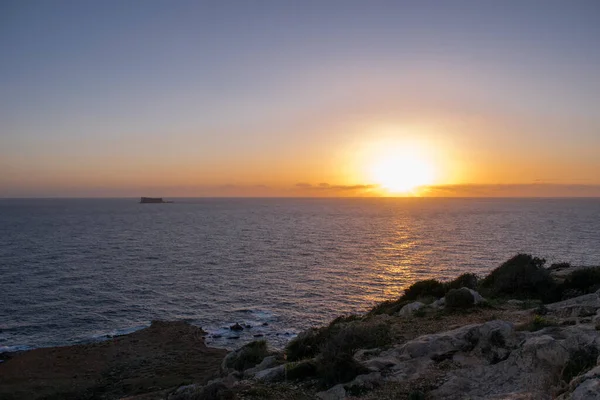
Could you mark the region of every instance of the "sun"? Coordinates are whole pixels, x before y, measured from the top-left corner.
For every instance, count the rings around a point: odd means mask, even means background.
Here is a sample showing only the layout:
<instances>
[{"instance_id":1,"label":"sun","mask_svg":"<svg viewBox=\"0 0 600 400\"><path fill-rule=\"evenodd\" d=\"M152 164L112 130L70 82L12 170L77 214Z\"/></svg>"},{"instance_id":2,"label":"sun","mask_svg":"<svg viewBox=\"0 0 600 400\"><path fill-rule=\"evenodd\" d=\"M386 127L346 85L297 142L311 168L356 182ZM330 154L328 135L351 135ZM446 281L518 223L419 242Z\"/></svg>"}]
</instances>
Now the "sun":
<instances>
[{"instance_id":1,"label":"sun","mask_svg":"<svg viewBox=\"0 0 600 400\"><path fill-rule=\"evenodd\" d=\"M394 194L409 193L415 191L418 187L433 184L435 177L435 173L433 163L417 150L413 148L399 147L400 148L389 149L377 156L371 167L371 179L389 193Z\"/></svg>"}]
</instances>

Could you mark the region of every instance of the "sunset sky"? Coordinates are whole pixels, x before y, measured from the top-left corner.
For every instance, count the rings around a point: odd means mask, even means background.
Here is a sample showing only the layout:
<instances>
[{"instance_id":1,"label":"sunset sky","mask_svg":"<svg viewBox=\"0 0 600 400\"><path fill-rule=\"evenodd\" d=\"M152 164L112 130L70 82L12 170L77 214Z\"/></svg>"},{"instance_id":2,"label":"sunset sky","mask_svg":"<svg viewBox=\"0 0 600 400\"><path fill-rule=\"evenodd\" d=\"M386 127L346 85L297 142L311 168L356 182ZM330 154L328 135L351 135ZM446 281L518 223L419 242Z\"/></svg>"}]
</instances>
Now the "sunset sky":
<instances>
[{"instance_id":1,"label":"sunset sky","mask_svg":"<svg viewBox=\"0 0 600 400\"><path fill-rule=\"evenodd\" d=\"M0 197L239 196L361 196L365 195L508 196L600 196L600 0L433 1L4 1L0 2Z\"/></svg>"}]
</instances>

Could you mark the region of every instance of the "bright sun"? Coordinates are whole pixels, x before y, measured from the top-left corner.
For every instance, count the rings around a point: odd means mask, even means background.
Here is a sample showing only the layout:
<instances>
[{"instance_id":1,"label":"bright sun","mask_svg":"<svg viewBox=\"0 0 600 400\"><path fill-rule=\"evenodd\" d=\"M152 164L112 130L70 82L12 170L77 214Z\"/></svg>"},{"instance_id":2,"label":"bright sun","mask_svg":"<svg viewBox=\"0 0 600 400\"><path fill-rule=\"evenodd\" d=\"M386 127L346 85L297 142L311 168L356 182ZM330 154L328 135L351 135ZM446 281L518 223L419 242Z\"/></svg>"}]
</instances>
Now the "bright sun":
<instances>
[{"instance_id":1,"label":"bright sun","mask_svg":"<svg viewBox=\"0 0 600 400\"><path fill-rule=\"evenodd\" d=\"M435 178L433 164L416 149L406 148L399 148L389 149L378 156L372 165L371 172L371 178L385 190L390 193L406 193L414 191L417 187L432 184Z\"/></svg>"}]
</instances>

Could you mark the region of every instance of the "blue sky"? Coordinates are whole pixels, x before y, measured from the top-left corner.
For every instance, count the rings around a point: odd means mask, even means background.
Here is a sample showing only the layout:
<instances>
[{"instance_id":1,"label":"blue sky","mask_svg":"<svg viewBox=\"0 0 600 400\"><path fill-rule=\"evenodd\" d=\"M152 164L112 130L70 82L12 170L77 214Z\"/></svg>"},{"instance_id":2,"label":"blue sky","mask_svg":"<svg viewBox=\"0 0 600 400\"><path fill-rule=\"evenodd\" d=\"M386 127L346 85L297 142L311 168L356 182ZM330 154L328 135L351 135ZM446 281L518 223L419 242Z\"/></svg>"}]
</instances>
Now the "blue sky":
<instances>
[{"instance_id":1,"label":"blue sky","mask_svg":"<svg viewBox=\"0 0 600 400\"><path fill-rule=\"evenodd\" d=\"M246 2L210 1L3 1L0 6L0 161L4 176L0 176L0 195L38 195L82 192L125 186L148 180L138 169L153 164L170 172L177 185L274 184L327 181L333 184L369 184L356 172L344 174L332 167L327 155L334 157L346 144L366 135L350 128L373 121L389 120L400 125L418 120L462 125L439 134L449 143L458 143L457 157L498 151L497 158L518 162L535 148L538 163L565 163L561 171L549 165L545 173L524 164L523 182L515 181L517 174L466 174L441 183L525 183L537 180L598 184L600 137L600 1L478 1L268 1ZM497 171L499 161L489 165L482 161L468 168ZM172 184L166 176L152 184ZM279 169L276 180L268 173ZM177 177L182 168L190 173Z\"/></svg>"}]
</instances>

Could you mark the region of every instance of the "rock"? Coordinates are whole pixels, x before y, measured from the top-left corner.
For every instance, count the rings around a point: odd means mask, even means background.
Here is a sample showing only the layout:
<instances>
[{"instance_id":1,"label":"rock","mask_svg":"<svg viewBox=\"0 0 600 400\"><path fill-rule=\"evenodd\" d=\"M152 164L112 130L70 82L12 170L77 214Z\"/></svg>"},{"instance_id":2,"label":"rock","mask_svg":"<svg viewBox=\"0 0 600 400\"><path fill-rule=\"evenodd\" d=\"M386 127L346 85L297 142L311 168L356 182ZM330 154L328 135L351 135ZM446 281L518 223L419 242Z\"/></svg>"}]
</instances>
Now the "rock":
<instances>
[{"instance_id":1,"label":"rock","mask_svg":"<svg viewBox=\"0 0 600 400\"><path fill-rule=\"evenodd\" d=\"M358 361L361 362L371 358L375 357L381 353L382 349L378 348L375 348L371 349L363 349L359 350L354 354L354 358Z\"/></svg>"},{"instance_id":2,"label":"rock","mask_svg":"<svg viewBox=\"0 0 600 400\"><path fill-rule=\"evenodd\" d=\"M239 371L247 370L247 369L255 367L267 357L270 355L266 342L262 341L255 341L246 344L243 346L227 354L223 359L221 365L221 372L230 372L230 369L235 369Z\"/></svg>"},{"instance_id":3,"label":"rock","mask_svg":"<svg viewBox=\"0 0 600 400\"><path fill-rule=\"evenodd\" d=\"M464 287L460 289L467 289L471 293L474 298L474 303L475 305L486 302L485 298L482 297L478 292L474 290L469 288Z\"/></svg>"},{"instance_id":4,"label":"rock","mask_svg":"<svg viewBox=\"0 0 600 400\"><path fill-rule=\"evenodd\" d=\"M371 371L377 372L378 371L383 371L388 370L392 368L400 362L392 357L387 358L383 357L377 357L364 362L364 365Z\"/></svg>"},{"instance_id":5,"label":"rock","mask_svg":"<svg viewBox=\"0 0 600 400\"><path fill-rule=\"evenodd\" d=\"M524 306L525 302L521 300L513 299L507 301L507 304L512 306L515 307L521 308Z\"/></svg>"},{"instance_id":6,"label":"rock","mask_svg":"<svg viewBox=\"0 0 600 400\"><path fill-rule=\"evenodd\" d=\"M339 384L326 391L320 392L316 394L317 397L322 400L341 400L345 399L346 395L346 391L343 385Z\"/></svg>"},{"instance_id":7,"label":"rock","mask_svg":"<svg viewBox=\"0 0 600 400\"><path fill-rule=\"evenodd\" d=\"M251 368L244 371L244 376L250 377L253 376L259 372L276 366L279 362L277 358L277 356L268 356L263 359L261 363L260 363L254 367Z\"/></svg>"},{"instance_id":8,"label":"rock","mask_svg":"<svg viewBox=\"0 0 600 400\"><path fill-rule=\"evenodd\" d=\"M595 317L600 310L600 299L598 293L593 293L546 305L548 312L553 315L560 318L572 318Z\"/></svg>"},{"instance_id":9,"label":"rock","mask_svg":"<svg viewBox=\"0 0 600 400\"><path fill-rule=\"evenodd\" d=\"M561 383L555 378L562 374L567 364L578 353L589 352L592 348L599 352L600 346L600 332L579 325L560 328L549 328L536 332L518 333L524 340L511 350L505 360L482 362L467 368L453 370L446 377L448 381L430 393L432 399L495 398L522 398L551 399L553 387ZM582 385L580 390L588 399L595 385L591 384Z\"/></svg>"},{"instance_id":10,"label":"rock","mask_svg":"<svg viewBox=\"0 0 600 400\"><path fill-rule=\"evenodd\" d=\"M414 312L425 306L426 305L420 302L414 302L406 305L399 311L397 315L401 316L406 317L412 316Z\"/></svg>"},{"instance_id":11,"label":"rock","mask_svg":"<svg viewBox=\"0 0 600 400\"><path fill-rule=\"evenodd\" d=\"M445 305L445 298L443 297L435 301L431 304L431 307L436 308L443 308Z\"/></svg>"},{"instance_id":12,"label":"rock","mask_svg":"<svg viewBox=\"0 0 600 400\"><path fill-rule=\"evenodd\" d=\"M167 395L167 400L179 400L202 399L234 399L235 395L228 384L219 379L208 382L205 386L195 384L181 387L171 394Z\"/></svg>"},{"instance_id":13,"label":"rock","mask_svg":"<svg viewBox=\"0 0 600 400\"><path fill-rule=\"evenodd\" d=\"M244 330L244 326L243 328L239 323L235 323L235 324L230 326L229 329L233 331L240 331Z\"/></svg>"},{"instance_id":14,"label":"rock","mask_svg":"<svg viewBox=\"0 0 600 400\"><path fill-rule=\"evenodd\" d=\"M280 365L275 367L263 370L258 372L254 375L256 379L265 382L274 382L281 381L285 379L285 365Z\"/></svg>"},{"instance_id":15,"label":"rock","mask_svg":"<svg viewBox=\"0 0 600 400\"><path fill-rule=\"evenodd\" d=\"M383 378L380 372L373 372L371 373L357 376L354 380L344 385L345 388L351 393L361 392L367 390L372 390L379 386L383 383Z\"/></svg>"},{"instance_id":16,"label":"rock","mask_svg":"<svg viewBox=\"0 0 600 400\"><path fill-rule=\"evenodd\" d=\"M578 385L575 389L571 394L570 399L573 400L596 400L600 399L600 379L589 379Z\"/></svg>"}]
</instances>

